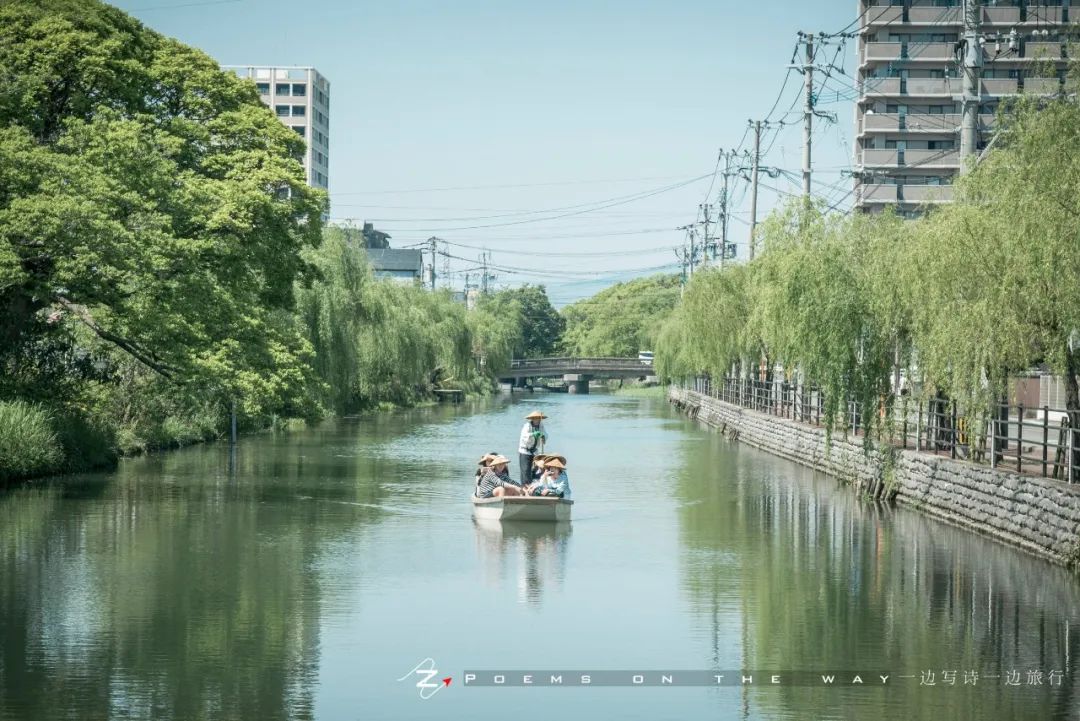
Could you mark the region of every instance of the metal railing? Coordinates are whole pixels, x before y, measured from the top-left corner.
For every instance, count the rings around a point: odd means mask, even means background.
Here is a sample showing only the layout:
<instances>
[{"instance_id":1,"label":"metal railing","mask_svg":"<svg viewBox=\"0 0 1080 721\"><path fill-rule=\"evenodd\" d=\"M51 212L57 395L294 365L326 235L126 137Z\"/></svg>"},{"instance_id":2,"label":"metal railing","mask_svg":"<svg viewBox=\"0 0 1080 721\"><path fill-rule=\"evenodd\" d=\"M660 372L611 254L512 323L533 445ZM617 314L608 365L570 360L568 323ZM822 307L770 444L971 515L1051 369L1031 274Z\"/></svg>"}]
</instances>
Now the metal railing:
<instances>
[{"instance_id":1,"label":"metal railing","mask_svg":"<svg viewBox=\"0 0 1080 721\"><path fill-rule=\"evenodd\" d=\"M553 358L513 359L510 364L510 370L542 368L549 369L579 368L584 367L595 369L608 368L614 370L632 369L633 370L650 368L651 366L636 358L608 357L579 358L574 357L559 357Z\"/></svg>"},{"instance_id":2,"label":"metal railing","mask_svg":"<svg viewBox=\"0 0 1080 721\"><path fill-rule=\"evenodd\" d=\"M951 400L941 397L922 400L903 395L893 401L890 411L883 401L874 412L884 442L903 448L987 465L1020 473L1080 483L1080 427L1071 428L1067 411L1046 406L1035 408L1001 403L991 409L991 418L983 423L975 423ZM813 385L788 383L782 380L764 381L742 378L727 378L717 383L707 376L700 376L683 383L683 387L739 407L819 427L826 424L824 394ZM855 437L865 437L862 404L848 399L832 431Z\"/></svg>"}]
</instances>

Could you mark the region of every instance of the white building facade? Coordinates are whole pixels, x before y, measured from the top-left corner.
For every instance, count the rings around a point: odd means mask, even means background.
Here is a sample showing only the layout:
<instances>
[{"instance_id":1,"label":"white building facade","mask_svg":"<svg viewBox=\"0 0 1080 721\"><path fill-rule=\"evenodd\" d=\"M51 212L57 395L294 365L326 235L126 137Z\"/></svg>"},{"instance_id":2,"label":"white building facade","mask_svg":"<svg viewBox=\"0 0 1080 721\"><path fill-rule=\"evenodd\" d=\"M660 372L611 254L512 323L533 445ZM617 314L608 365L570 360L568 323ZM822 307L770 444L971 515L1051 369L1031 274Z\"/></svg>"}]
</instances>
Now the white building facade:
<instances>
[{"instance_id":1,"label":"white building facade","mask_svg":"<svg viewBox=\"0 0 1080 721\"><path fill-rule=\"evenodd\" d=\"M306 148L303 163L307 176L307 183L313 187L328 190L329 158L329 106L330 84L315 68L308 67L225 66L241 77L255 81L262 101L273 110L280 120L305 140Z\"/></svg>"}]
</instances>

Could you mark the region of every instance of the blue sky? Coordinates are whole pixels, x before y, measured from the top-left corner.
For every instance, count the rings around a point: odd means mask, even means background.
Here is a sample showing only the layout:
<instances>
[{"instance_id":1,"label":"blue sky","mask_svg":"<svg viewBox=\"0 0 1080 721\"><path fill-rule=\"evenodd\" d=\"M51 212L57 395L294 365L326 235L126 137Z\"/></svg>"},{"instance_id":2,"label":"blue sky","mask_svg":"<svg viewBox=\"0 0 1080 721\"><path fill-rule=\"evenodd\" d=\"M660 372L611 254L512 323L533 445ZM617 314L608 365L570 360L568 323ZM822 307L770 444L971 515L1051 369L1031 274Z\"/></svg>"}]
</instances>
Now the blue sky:
<instances>
[{"instance_id":1,"label":"blue sky","mask_svg":"<svg viewBox=\"0 0 1080 721\"><path fill-rule=\"evenodd\" d=\"M448 280L459 288L481 247L490 248L499 286L542 281L559 306L607 285L677 261L672 249L686 240L678 227L693 222L712 184L709 202L717 203L721 180L712 178L720 148L752 147L744 136L748 118L763 118L778 100L799 30L837 32L856 20L855 1L776 0L757 3L713 0L530 2L514 0L391 1L285 0L126 0L114 3L157 30L199 48L224 64L313 65L331 81L330 187L333 219L373 220L400 248L436 236L451 244ZM852 183L840 171L850 166L853 119L851 101L835 102L835 91L851 84L837 72L823 91L819 109L837 113L837 124L815 121L815 190L846 208ZM771 119L792 123L766 135L771 150L762 162L792 172L792 177L765 178L759 202L759 218L786 193L798 192L801 161L801 101L785 116L801 91L801 74L792 73ZM745 258L750 203L745 180L732 178L730 237ZM836 64L853 75L854 41L839 54ZM827 64L838 48L830 45L818 63ZM653 194L701 175L705 178Z\"/></svg>"}]
</instances>

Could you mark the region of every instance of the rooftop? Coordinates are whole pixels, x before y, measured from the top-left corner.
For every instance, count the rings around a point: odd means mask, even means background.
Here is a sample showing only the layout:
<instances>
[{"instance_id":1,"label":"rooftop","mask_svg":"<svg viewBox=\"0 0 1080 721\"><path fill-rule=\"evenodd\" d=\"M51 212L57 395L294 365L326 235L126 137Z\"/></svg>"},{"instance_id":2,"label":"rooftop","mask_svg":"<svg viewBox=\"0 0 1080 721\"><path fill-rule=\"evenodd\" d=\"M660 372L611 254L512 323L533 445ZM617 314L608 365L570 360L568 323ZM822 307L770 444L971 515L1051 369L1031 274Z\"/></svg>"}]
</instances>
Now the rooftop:
<instances>
[{"instance_id":1,"label":"rooftop","mask_svg":"<svg viewBox=\"0 0 1080 721\"><path fill-rule=\"evenodd\" d=\"M422 271L422 252L417 249L367 249L366 253L374 271L413 271L419 276Z\"/></svg>"}]
</instances>

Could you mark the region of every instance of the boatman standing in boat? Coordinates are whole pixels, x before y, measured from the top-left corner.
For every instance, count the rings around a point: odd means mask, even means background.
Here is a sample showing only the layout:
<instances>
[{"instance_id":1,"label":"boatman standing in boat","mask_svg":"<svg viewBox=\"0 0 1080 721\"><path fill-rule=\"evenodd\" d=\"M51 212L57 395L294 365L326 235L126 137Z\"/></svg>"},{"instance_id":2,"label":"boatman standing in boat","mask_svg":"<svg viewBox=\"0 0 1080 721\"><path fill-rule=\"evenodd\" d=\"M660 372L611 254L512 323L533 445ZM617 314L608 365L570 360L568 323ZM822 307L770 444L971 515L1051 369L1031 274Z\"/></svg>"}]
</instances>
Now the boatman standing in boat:
<instances>
[{"instance_id":1,"label":"boatman standing in boat","mask_svg":"<svg viewBox=\"0 0 1080 721\"><path fill-rule=\"evenodd\" d=\"M527 421L522 428L519 445L519 472L522 487L526 486L532 482L532 469L534 457L538 451L547 440L546 430L541 422L547 417L539 411L533 411L525 417Z\"/></svg>"}]
</instances>

